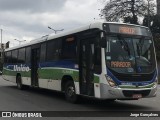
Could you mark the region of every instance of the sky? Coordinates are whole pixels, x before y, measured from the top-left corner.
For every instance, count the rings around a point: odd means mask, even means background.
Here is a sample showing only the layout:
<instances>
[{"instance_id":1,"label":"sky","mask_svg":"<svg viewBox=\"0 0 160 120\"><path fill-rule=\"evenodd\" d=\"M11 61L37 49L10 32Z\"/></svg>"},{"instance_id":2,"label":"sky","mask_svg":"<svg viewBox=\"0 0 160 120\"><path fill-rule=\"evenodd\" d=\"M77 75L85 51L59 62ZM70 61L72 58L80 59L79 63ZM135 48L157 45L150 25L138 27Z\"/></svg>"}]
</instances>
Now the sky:
<instances>
[{"instance_id":1,"label":"sky","mask_svg":"<svg viewBox=\"0 0 160 120\"><path fill-rule=\"evenodd\" d=\"M97 9L101 9L105 6L103 4L105 0L0 0L0 29L3 29L2 39L3 44L10 40L10 47L19 45L19 42L13 39L21 40L20 41L26 40L26 42L22 42L21 44L23 44L37 38L53 33L54 31L48 29L48 26L52 27L52 28L57 30L64 29L64 31L76 28L98 20L100 20L99 15L100 11Z\"/></svg>"}]
</instances>

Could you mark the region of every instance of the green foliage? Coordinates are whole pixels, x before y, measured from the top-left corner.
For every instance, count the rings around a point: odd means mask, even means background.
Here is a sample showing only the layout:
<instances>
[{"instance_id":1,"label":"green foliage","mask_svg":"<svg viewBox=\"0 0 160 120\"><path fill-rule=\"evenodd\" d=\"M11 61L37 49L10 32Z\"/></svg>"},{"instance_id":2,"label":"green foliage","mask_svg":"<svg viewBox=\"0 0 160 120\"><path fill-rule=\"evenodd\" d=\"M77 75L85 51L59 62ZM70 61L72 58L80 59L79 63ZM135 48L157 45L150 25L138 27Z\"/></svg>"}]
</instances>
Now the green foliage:
<instances>
[{"instance_id":1,"label":"green foliage","mask_svg":"<svg viewBox=\"0 0 160 120\"><path fill-rule=\"evenodd\" d=\"M156 53L157 56L157 60L160 61L160 33L153 33L153 37L155 45Z\"/></svg>"},{"instance_id":2,"label":"green foliage","mask_svg":"<svg viewBox=\"0 0 160 120\"><path fill-rule=\"evenodd\" d=\"M148 22L149 22L150 29L152 33L154 42L155 43L155 47L157 55L157 60L160 61L160 16L158 15L152 15L154 16L149 16L149 20L148 20L148 16L145 16L143 20L143 25L148 27Z\"/></svg>"}]
</instances>

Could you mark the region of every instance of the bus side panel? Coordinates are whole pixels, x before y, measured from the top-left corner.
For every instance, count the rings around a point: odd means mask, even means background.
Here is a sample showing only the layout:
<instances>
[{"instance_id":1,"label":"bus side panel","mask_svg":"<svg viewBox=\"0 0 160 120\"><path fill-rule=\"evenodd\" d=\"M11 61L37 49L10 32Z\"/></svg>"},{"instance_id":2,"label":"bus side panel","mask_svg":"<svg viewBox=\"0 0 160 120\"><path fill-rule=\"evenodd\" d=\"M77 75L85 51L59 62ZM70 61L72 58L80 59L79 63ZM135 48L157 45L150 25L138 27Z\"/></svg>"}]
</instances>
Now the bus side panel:
<instances>
[{"instance_id":1,"label":"bus side panel","mask_svg":"<svg viewBox=\"0 0 160 120\"><path fill-rule=\"evenodd\" d=\"M13 65L4 65L3 70L3 79L8 80L6 81L10 81L16 83L16 76L17 72L13 70Z\"/></svg>"},{"instance_id":2,"label":"bus side panel","mask_svg":"<svg viewBox=\"0 0 160 120\"><path fill-rule=\"evenodd\" d=\"M44 88L47 89L48 87L48 79L44 79L40 78L38 80L39 86L40 88Z\"/></svg>"},{"instance_id":3,"label":"bus side panel","mask_svg":"<svg viewBox=\"0 0 160 120\"><path fill-rule=\"evenodd\" d=\"M16 83L16 76L3 75L3 79L11 82Z\"/></svg>"},{"instance_id":4,"label":"bus side panel","mask_svg":"<svg viewBox=\"0 0 160 120\"><path fill-rule=\"evenodd\" d=\"M39 87L41 88L45 88L53 90L61 91L61 81L64 75L65 76L71 76L75 83L76 82L78 81L78 74L79 74L78 70L74 69L58 67L53 67L52 65L52 68L49 62L49 65L48 64L47 62L44 67L42 64L40 69L38 69L39 83ZM75 91L79 91L79 86L78 88L76 83L75 87L78 89ZM50 67L46 67L48 66L49 66Z\"/></svg>"},{"instance_id":5,"label":"bus side panel","mask_svg":"<svg viewBox=\"0 0 160 120\"><path fill-rule=\"evenodd\" d=\"M25 85L29 85L30 87L31 83L31 78L29 77L22 77L22 84Z\"/></svg>"}]
</instances>

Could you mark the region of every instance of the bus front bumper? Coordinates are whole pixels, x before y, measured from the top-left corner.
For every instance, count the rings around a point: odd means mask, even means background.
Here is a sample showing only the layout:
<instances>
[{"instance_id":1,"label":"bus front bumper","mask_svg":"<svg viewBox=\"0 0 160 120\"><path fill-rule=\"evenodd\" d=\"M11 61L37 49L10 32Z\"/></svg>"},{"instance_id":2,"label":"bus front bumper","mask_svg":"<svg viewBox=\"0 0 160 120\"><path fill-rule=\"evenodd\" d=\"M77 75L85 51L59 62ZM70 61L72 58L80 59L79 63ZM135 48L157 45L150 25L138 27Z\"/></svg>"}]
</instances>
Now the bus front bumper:
<instances>
[{"instance_id":1,"label":"bus front bumper","mask_svg":"<svg viewBox=\"0 0 160 120\"><path fill-rule=\"evenodd\" d=\"M114 87L110 87L109 85L101 83L100 86L100 98L103 99L137 99L141 98L154 97L156 96L157 86L156 84L149 88L126 88Z\"/></svg>"}]
</instances>

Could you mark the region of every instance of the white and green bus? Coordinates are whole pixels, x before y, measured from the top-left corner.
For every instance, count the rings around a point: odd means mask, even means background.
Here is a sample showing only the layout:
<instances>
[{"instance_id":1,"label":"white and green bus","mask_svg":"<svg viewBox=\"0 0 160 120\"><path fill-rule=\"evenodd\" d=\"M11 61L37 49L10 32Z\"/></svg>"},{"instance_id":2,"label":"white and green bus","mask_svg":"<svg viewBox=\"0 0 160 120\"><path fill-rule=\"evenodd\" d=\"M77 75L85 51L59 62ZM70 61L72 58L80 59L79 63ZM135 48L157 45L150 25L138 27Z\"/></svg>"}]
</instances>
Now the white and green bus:
<instances>
[{"instance_id":1,"label":"white and green bus","mask_svg":"<svg viewBox=\"0 0 160 120\"><path fill-rule=\"evenodd\" d=\"M105 22L97 22L69 31L65 31L58 34L53 34L31 41L30 43L11 48L5 50L3 73L3 79L16 83L19 89L24 89L29 86L65 92L64 93L67 100L71 102L76 102L79 96L86 96L100 99L117 100L136 100L140 98L155 97L156 95L158 78L157 77L157 65L154 45L151 33L147 27L136 25L119 23Z\"/></svg>"}]
</instances>

